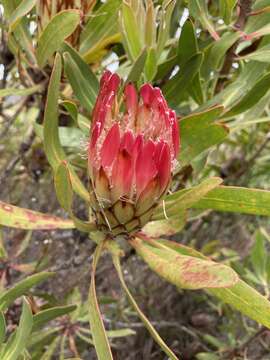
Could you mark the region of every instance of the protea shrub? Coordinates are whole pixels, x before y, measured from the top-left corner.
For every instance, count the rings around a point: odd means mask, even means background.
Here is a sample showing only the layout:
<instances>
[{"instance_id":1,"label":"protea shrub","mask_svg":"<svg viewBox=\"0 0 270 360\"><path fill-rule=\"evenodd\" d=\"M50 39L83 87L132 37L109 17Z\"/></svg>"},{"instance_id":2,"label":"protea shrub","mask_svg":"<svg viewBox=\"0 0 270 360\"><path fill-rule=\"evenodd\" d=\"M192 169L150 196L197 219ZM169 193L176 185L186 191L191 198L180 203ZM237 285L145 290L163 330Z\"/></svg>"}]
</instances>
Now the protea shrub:
<instances>
[{"instance_id":1,"label":"protea shrub","mask_svg":"<svg viewBox=\"0 0 270 360\"><path fill-rule=\"evenodd\" d=\"M169 188L171 180L171 175L176 163L177 155L179 151L179 133L177 120L175 112L169 108L159 88L153 87L149 84L144 84L140 89L138 94L133 84L126 84L122 95L118 96L120 81L119 76L106 70L100 81L100 91L93 111L92 122L88 153L89 172L91 183L91 205L99 228L114 235L125 234L131 234L140 230L151 218L156 207Z\"/></svg>"}]
</instances>

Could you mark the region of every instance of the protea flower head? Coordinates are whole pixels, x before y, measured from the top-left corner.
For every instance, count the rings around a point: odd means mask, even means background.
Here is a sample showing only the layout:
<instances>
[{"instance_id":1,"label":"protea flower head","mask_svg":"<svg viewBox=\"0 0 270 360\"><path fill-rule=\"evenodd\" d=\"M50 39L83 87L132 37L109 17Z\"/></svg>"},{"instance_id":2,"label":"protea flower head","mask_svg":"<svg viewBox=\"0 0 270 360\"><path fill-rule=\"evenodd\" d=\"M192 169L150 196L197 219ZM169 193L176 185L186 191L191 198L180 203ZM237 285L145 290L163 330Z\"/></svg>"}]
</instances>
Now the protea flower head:
<instances>
[{"instance_id":1,"label":"protea flower head","mask_svg":"<svg viewBox=\"0 0 270 360\"><path fill-rule=\"evenodd\" d=\"M131 84L125 85L124 94L119 100L117 95L120 82L119 76L106 70L100 81L100 91L93 112L88 154L89 170L92 188L91 195L91 204L98 224L100 228L115 235L123 233L132 233L138 231L150 220L155 208L161 199L165 195L170 184L171 174L176 162L176 158L179 150L179 131L175 112L169 108L159 88L153 87L149 84L145 84L141 87L138 95L135 86Z\"/></svg>"}]
</instances>

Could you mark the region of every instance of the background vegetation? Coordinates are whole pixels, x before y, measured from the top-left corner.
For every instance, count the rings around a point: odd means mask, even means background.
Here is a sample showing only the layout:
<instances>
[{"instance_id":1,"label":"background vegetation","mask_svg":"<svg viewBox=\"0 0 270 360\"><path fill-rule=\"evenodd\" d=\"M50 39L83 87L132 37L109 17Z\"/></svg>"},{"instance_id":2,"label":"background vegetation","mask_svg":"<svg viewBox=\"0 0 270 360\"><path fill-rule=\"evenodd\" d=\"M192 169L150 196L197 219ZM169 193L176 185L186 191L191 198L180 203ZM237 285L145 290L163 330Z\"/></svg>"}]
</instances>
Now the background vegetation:
<instances>
[{"instance_id":1,"label":"background vegetation","mask_svg":"<svg viewBox=\"0 0 270 360\"><path fill-rule=\"evenodd\" d=\"M90 116L98 90L98 79L106 68L139 85L147 81L161 88L168 102L180 117L182 149L172 191L195 186L211 176L221 177L226 185L269 190L270 50L270 0L169 1L119 1L1 0L0 85L0 200L6 203L66 218L69 212L60 208L52 178L56 160L51 152L57 131L66 156L83 183L87 186L86 147L90 123ZM0 349L2 359L96 359L87 313L88 309L87 297L90 279L90 265L95 244L87 233L71 228L67 219L58 226L41 223L43 231L27 227L20 213L14 221L2 203L1 224L8 226L0 228L0 311L0 341L9 345ZM262 326L205 292L179 289L157 276L135 253L133 249L128 248L122 261L126 282L140 306L169 346L180 359L214 360L219 359L270 359L270 348L269 315L262 314ZM269 197L244 197L237 190L226 204L217 205L205 198L186 213L186 207L179 208L177 218L167 230L167 236L181 244L191 246L212 259L232 267L249 284L268 299L270 278L269 221L264 215L270 215ZM145 329L121 288L109 255L102 258L96 274L96 285L104 321L115 359L166 359L165 355ZM63 66L59 100L57 90L50 93L51 109L46 111L46 98L56 50ZM76 196L72 205L77 217L86 219L87 208ZM45 119L52 119L59 105L58 125Z\"/></svg>"}]
</instances>

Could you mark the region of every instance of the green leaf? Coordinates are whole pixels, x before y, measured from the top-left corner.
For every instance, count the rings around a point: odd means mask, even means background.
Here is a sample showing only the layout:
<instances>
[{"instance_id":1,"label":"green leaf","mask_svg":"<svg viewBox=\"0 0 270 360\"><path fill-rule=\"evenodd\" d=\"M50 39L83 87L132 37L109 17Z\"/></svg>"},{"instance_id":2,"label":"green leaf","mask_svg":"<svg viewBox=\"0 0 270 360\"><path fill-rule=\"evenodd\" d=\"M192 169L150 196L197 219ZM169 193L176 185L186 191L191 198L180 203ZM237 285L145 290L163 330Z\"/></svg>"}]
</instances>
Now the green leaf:
<instances>
[{"instance_id":1,"label":"green leaf","mask_svg":"<svg viewBox=\"0 0 270 360\"><path fill-rule=\"evenodd\" d=\"M209 15L207 9L207 3L203 0L188 0L188 5L190 13L194 18L199 20L204 28L208 30L208 31L215 40L219 40L219 36L215 30L214 26L209 18Z\"/></svg>"},{"instance_id":2,"label":"green leaf","mask_svg":"<svg viewBox=\"0 0 270 360\"><path fill-rule=\"evenodd\" d=\"M131 60L135 60L141 52L143 45L141 41L141 35L140 33L143 29L138 28L137 20L136 15L133 9L127 2L123 1L121 11L120 22L120 26L125 47L129 55Z\"/></svg>"},{"instance_id":3,"label":"green leaf","mask_svg":"<svg viewBox=\"0 0 270 360\"><path fill-rule=\"evenodd\" d=\"M19 297L23 295L27 292L34 286L43 281L48 279L49 277L54 276L54 273L48 272L43 272L29 276L25 279L21 281L11 288L3 293L0 297L0 311L4 311L5 310Z\"/></svg>"},{"instance_id":4,"label":"green leaf","mask_svg":"<svg viewBox=\"0 0 270 360\"><path fill-rule=\"evenodd\" d=\"M188 289L221 288L231 286L238 281L238 276L232 269L225 265L216 263L212 261L200 259L180 254L160 243L149 239L146 241L136 238L131 240L131 244L152 270L169 282L181 288Z\"/></svg>"},{"instance_id":5,"label":"green leaf","mask_svg":"<svg viewBox=\"0 0 270 360\"><path fill-rule=\"evenodd\" d=\"M244 282L241 280L232 287L225 289L209 289L208 292L212 295L218 297L221 301L229 304L241 312L245 315L258 322L258 323L270 328L270 303L265 296L263 296L254 289Z\"/></svg>"},{"instance_id":6,"label":"green leaf","mask_svg":"<svg viewBox=\"0 0 270 360\"><path fill-rule=\"evenodd\" d=\"M182 69L180 69L178 73L165 84L162 89L166 99L171 105L178 105L181 100L181 95L187 90L193 79L196 73L198 72L202 62L203 57L202 53L197 53L190 58L184 65Z\"/></svg>"},{"instance_id":7,"label":"green leaf","mask_svg":"<svg viewBox=\"0 0 270 360\"><path fill-rule=\"evenodd\" d=\"M240 38L241 34L237 32L227 32L222 35L222 37L217 41L215 41L211 47L208 57L207 55L206 57L204 66L208 67L207 72L213 71L219 69L222 65L224 58L225 55L229 48Z\"/></svg>"},{"instance_id":8,"label":"green leaf","mask_svg":"<svg viewBox=\"0 0 270 360\"><path fill-rule=\"evenodd\" d=\"M26 17L22 17L20 23L16 27L13 32L8 38L9 46L13 54L17 56L18 52L23 52L21 53L26 54L26 58L31 64L36 65L36 57L35 59L34 49L32 41L32 37L29 30L29 22ZM4 7L5 16L8 21L16 9L17 2L9 0L2 0L1 3Z\"/></svg>"},{"instance_id":9,"label":"green leaf","mask_svg":"<svg viewBox=\"0 0 270 360\"><path fill-rule=\"evenodd\" d=\"M62 147L73 147L81 150L81 145L86 138L85 133L81 130L77 128L73 127L60 127L62 126L58 127L58 128L60 144ZM35 122L34 127L36 133L40 138L42 141L44 138L44 127L41 125L36 123Z\"/></svg>"},{"instance_id":10,"label":"green leaf","mask_svg":"<svg viewBox=\"0 0 270 360\"><path fill-rule=\"evenodd\" d=\"M187 19L183 26L179 40L178 45L177 51L177 55L179 62L180 69L194 54L198 53L198 48L197 39L194 26L190 19ZM198 73L194 75L194 77L190 85L187 90L197 103L200 104L203 102L204 97L201 84L200 75L198 69Z\"/></svg>"},{"instance_id":11,"label":"green leaf","mask_svg":"<svg viewBox=\"0 0 270 360\"><path fill-rule=\"evenodd\" d=\"M17 8L13 11L9 19L10 27L10 31L13 31L18 23L20 22L21 18L22 18L28 14L33 8L36 5L37 1L38 0L22 0L19 4Z\"/></svg>"},{"instance_id":12,"label":"green leaf","mask_svg":"<svg viewBox=\"0 0 270 360\"><path fill-rule=\"evenodd\" d=\"M180 64L183 64L190 59L193 55L197 53L199 49L198 48L197 40L194 26L191 20L187 19L184 24L182 28L181 34L179 38L177 50L177 56L180 62Z\"/></svg>"},{"instance_id":13,"label":"green leaf","mask_svg":"<svg viewBox=\"0 0 270 360\"><path fill-rule=\"evenodd\" d=\"M29 337L32 331L33 319L32 313L30 305L24 297L23 302L22 314L20 320L19 325L15 333L15 335L10 337L6 345L5 350L2 356L2 360L16 360L21 354L25 348Z\"/></svg>"},{"instance_id":14,"label":"green leaf","mask_svg":"<svg viewBox=\"0 0 270 360\"><path fill-rule=\"evenodd\" d=\"M163 235L170 236L181 231L185 225L186 221L186 213L187 212L179 210L177 216L168 219L156 221L151 221L146 224L142 229L143 233L150 237L155 238L157 238Z\"/></svg>"},{"instance_id":15,"label":"green leaf","mask_svg":"<svg viewBox=\"0 0 270 360\"><path fill-rule=\"evenodd\" d=\"M60 218L53 215L38 212L18 207L8 204L4 203L0 201L0 225L28 230L42 230L65 229L69 229L74 228L73 221L65 219Z\"/></svg>"},{"instance_id":16,"label":"green leaf","mask_svg":"<svg viewBox=\"0 0 270 360\"><path fill-rule=\"evenodd\" d=\"M255 189L238 187L224 186L219 186L219 187L211 191L200 200L191 207L201 209L211 209L219 211L233 212L258 215L270 216L270 191Z\"/></svg>"},{"instance_id":17,"label":"green leaf","mask_svg":"<svg viewBox=\"0 0 270 360\"><path fill-rule=\"evenodd\" d=\"M256 231L255 236L255 242L253 246L250 254L251 260L254 270L259 277L264 278L266 277L266 268L267 254L265 246L265 237L261 229L260 229Z\"/></svg>"},{"instance_id":18,"label":"green leaf","mask_svg":"<svg viewBox=\"0 0 270 360\"><path fill-rule=\"evenodd\" d=\"M157 58L159 59L163 51L169 36L171 21L171 19L176 2L175 0L170 0L168 1L163 1L161 9L161 13L159 15L161 19L160 22L158 34L157 45Z\"/></svg>"},{"instance_id":19,"label":"green leaf","mask_svg":"<svg viewBox=\"0 0 270 360\"><path fill-rule=\"evenodd\" d=\"M56 348L57 348L61 339L60 335L53 340L49 346L48 345L45 352L44 352L39 360L51 360L53 356L56 352Z\"/></svg>"},{"instance_id":20,"label":"green leaf","mask_svg":"<svg viewBox=\"0 0 270 360\"><path fill-rule=\"evenodd\" d=\"M268 63L270 62L270 44L261 47L255 51L252 52L244 56L240 56L239 59L239 60L244 59L257 61L261 62Z\"/></svg>"},{"instance_id":21,"label":"green leaf","mask_svg":"<svg viewBox=\"0 0 270 360\"><path fill-rule=\"evenodd\" d=\"M231 287L227 288L219 289L207 289L207 293L217 297L222 301L229 304L247 316L261 324L266 326L266 327L270 328L270 303L265 296L263 296L254 289L241 280L239 280L236 284ZM188 255L190 256L207 260L207 257L195 250L186 246L181 245L172 241L162 240L162 244L174 249L176 251L181 254Z\"/></svg>"},{"instance_id":22,"label":"green leaf","mask_svg":"<svg viewBox=\"0 0 270 360\"><path fill-rule=\"evenodd\" d=\"M73 102L69 100L65 100L61 102L61 104L68 112L71 117L74 121L75 124L78 125L78 110L77 105Z\"/></svg>"},{"instance_id":23,"label":"green leaf","mask_svg":"<svg viewBox=\"0 0 270 360\"><path fill-rule=\"evenodd\" d=\"M47 98L44 116L44 149L47 156L49 162L53 169L55 170L60 162L65 159L65 155L60 143L58 132L58 103L59 91L61 76L62 69L61 58L59 54L56 54L55 60L50 80L47 94Z\"/></svg>"},{"instance_id":24,"label":"green leaf","mask_svg":"<svg viewBox=\"0 0 270 360\"><path fill-rule=\"evenodd\" d=\"M230 23L233 11L237 3L237 0L219 0L219 6L222 17L223 18L225 23L228 24Z\"/></svg>"},{"instance_id":25,"label":"green leaf","mask_svg":"<svg viewBox=\"0 0 270 360\"><path fill-rule=\"evenodd\" d=\"M37 93L44 87L41 85L37 85L27 88L17 89L19 88L10 88L0 89L0 98L7 96L15 95L20 96L27 96L36 93Z\"/></svg>"},{"instance_id":26,"label":"green leaf","mask_svg":"<svg viewBox=\"0 0 270 360\"><path fill-rule=\"evenodd\" d=\"M2 311L0 311L0 349L5 339L6 333L6 323L4 315Z\"/></svg>"},{"instance_id":27,"label":"green leaf","mask_svg":"<svg viewBox=\"0 0 270 360\"><path fill-rule=\"evenodd\" d=\"M99 308L96 294L95 283L95 275L97 264L101 254L103 245L102 242L96 249L94 254L92 268L91 281L88 300L89 302L89 317L91 330L93 337L95 347L97 354L99 360L113 360L113 359L109 343L104 326Z\"/></svg>"},{"instance_id":28,"label":"green leaf","mask_svg":"<svg viewBox=\"0 0 270 360\"><path fill-rule=\"evenodd\" d=\"M62 208L66 210L67 212L71 212L72 204L72 187L71 182L69 176L69 171L67 167L68 166L66 162L62 162L58 167L55 173L54 181L57 198Z\"/></svg>"},{"instance_id":29,"label":"green leaf","mask_svg":"<svg viewBox=\"0 0 270 360\"><path fill-rule=\"evenodd\" d=\"M118 28L118 15L120 7L120 0L109 0L104 3L94 12L89 16L89 20L82 31L81 38L80 52L83 58L87 63L91 63L100 60L107 52L106 48L112 44L120 41L120 36Z\"/></svg>"},{"instance_id":30,"label":"green leaf","mask_svg":"<svg viewBox=\"0 0 270 360\"><path fill-rule=\"evenodd\" d=\"M129 301L149 332L152 337L162 349L171 360L179 360L176 356L172 351L166 344L155 329L147 318L144 314L140 309L128 288L125 282L121 268L119 256L118 257L115 253L113 256L113 262L119 278L122 286L124 290L125 291Z\"/></svg>"},{"instance_id":31,"label":"green leaf","mask_svg":"<svg viewBox=\"0 0 270 360\"><path fill-rule=\"evenodd\" d=\"M127 84L130 82L136 82L139 80L144 68L146 59L147 57L147 53L146 49L143 49L143 50L136 60L135 61L128 75L126 82Z\"/></svg>"},{"instance_id":32,"label":"green leaf","mask_svg":"<svg viewBox=\"0 0 270 360\"><path fill-rule=\"evenodd\" d=\"M80 10L64 10L56 14L50 21L44 29L39 38L36 53L39 66L42 67L46 64L47 60L58 50L66 38L70 36L78 26L80 22Z\"/></svg>"},{"instance_id":33,"label":"green leaf","mask_svg":"<svg viewBox=\"0 0 270 360\"><path fill-rule=\"evenodd\" d=\"M144 73L146 77L147 81L152 81L154 78L156 74L157 70L157 56L156 49L152 47L148 50L147 55L145 66L145 70Z\"/></svg>"},{"instance_id":34,"label":"green leaf","mask_svg":"<svg viewBox=\"0 0 270 360\"><path fill-rule=\"evenodd\" d=\"M253 39L257 38L270 34L270 25L268 24L264 26L251 33L246 34L246 35L249 39Z\"/></svg>"},{"instance_id":35,"label":"green leaf","mask_svg":"<svg viewBox=\"0 0 270 360\"><path fill-rule=\"evenodd\" d=\"M268 91L270 87L270 73L268 73L262 77L242 99L227 112L225 114L226 117L231 117L240 114L249 109L257 103Z\"/></svg>"},{"instance_id":36,"label":"green leaf","mask_svg":"<svg viewBox=\"0 0 270 360\"><path fill-rule=\"evenodd\" d=\"M156 26L155 9L152 1L148 1L146 5L145 24L145 34L144 38L146 46L150 48L155 45L156 39Z\"/></svg>"},{"instance_id":37,"label":"green leaf","mask_svg":"<svg viewBox=\"0 0 270 360\"><path fill-rule=\"evenodd\" d=\"M98 80L90 68L76 51L66 43L62 47L64 51L63 58L64 56L65 73L72 87L74 94L84 107L84 108L90 112L93 108L97 97L99 86Z\"/></svg>"},{"instance_id":38,"label":"green leaf","mask_svg":"<svg viewBox=\"0 0 270 360\"><path fill-rule=\"evenodd\" d=\"M181 165L182 166L187 164L204 151L213 146L220 143L225 139L228 134L229 130L224 124L218 123L216 121L221 113L223 112L223 106L216 106L199 113L195 113L181 119L179 123L180 127L181 141L181 150L178 159Z\"/></svg>"},{"instance_id":39,"label":"green leaf","mask_svg":"<svg viewBox=\"0 0 270 360\"><path fill-rule=\"evenodd\" d=\"M212 353L201 352L197 354L196 355L196 359L199 360L220 360L220 357L219 356Z\"/></svg>"},{"instance_id":40,"label":"green leaf","mask_svg":"<svg viewBox=\"0 0 270 360\"><path fill-rule=\"evenodd\" d=\"M78 218L73 214L72 207L73 198L72 181L71 176L72 178L72 172L69 164L64 160L58 167L54 175L54 179L56 194L59 202L62 207L68 212L74 223L77 228L82 231L88 232L96 230L96 224L84 221L83 221Z\"/></svg>"},{"instance_id":41,"label":"green leaf","mask_svg":"<svg viewBox=\"0 0 270 360\"><path fill-rule=\"evenodd\" d=\"M61 146L59 137L58 128L58 100L62 66L61 63L61 58L58 53L55 58L54 66L52 72L48 89L46 107L45 106L44 123L43 131L44 141L44 149L47 156L49 162L55 172L60 164L65 160L66 156ZM70 175L72 186L77 194L86 201L89 201L89 194L82 183L80 179L72 167L70 167Z\"/></svg>"},{"instance_id":42,"label":"green leaf","mask_svg":"<svg viewBox=\"0 0 270 360\"><path fill-rule=\"evenodd\" d=\"M74 311L77 307L76 305L69 305L65 306L60 306L51 308L44 310L41 311L34 315L33 320L34 321L33 326L33 330L35 330L43 326L50 321Z\"/></svg>"},{"instance_id":43,"label":"green leaf","mask_svg":"<svg viewBox=\"0 0 270 360\"><path fill-rule=\"evenodd\" d=\"M192 207L195 204L202 198L212 190L219 186L223 180L217 177L212 177L191 188L180 190L170 195L165 198L165 204L160 204L158 208L153 217L154 220L159 219L164 219L164 211L167 216L171 216L175 217L178 213Z\"/></svg>"},{"instance_id":44,"label":"green leaf","mask_svg":"<svg viewBox=\"0 0 270 360\"><path fill-rule=\"evenodd\" d=\"M113 330L107 331L107 336L110 338L118 338L125 337L129 336L137 334L136 333L135 331L131 329L126 328L124 329Z\"/></svg>"}]
</instances>

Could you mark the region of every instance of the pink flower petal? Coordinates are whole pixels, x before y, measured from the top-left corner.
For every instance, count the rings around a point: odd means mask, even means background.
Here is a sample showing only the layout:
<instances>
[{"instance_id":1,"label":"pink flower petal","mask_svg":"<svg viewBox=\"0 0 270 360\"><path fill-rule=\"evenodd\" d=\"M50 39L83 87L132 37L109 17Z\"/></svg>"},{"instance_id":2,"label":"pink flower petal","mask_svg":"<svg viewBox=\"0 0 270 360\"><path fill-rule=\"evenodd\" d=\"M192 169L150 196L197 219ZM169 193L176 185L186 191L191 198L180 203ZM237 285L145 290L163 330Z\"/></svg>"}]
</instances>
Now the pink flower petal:
<instances>
[{"instance_id":1,"label":"pink flower petal","mask_svg":"<svg viewBox=\"0 0 270 360\"><path fill-rule=\"evenodd\" d=\"M120 77L116 74L112 74L109 80L108 81L108 89L106 89L110 92L116 92L121 81Z\"/></svg>"},{"instance_id":2,"label":"pink flower petal","mask_svg":"<svg viewBox=\"0 0 270 360\"><path fill-rule=\"evenodd\" d=\"M160 183L160 188L161 194L162 194L164 190L165 190L169 183L171 174L171 164L170 149L168 144L164 143L160 154L158 168L158 175Z\"/></svg>"},{"instance_id":3,"label":"pink flower petal","mask_svg":"<svg viewBox=\"0 0 270 360\"><path fill-rule=\"evenodd\" d=\"M130 155L132 154L135 141L134 138L133 133L130 131L126 131L123 136L121 141L120 150L121 150L125 149Z\"/></svg>"},{"instance_id":4,"label":"pink flower petal","mask_svg":"<svg viewBox=\"0 0 270 360\"><path fill-rule=\"evenodd\" d=\"M103 143L101 150L101 164L103 167L107 167L111 165L116 156L119 149L120 143L120 132L118 123L115 123L109 131Z\"/></svg>"},{"instance_id":5,"label":"pink flower petal","mask_svg":"<svg viewBox=\"0 0 270 360\"><path fill-rule=\"evenodd\" d=\"M175 112L172 110L170 110L171 128L172 134L172 138L174 150L174 157L176 158L178 154L180 146L180 142L179 129L178 123Z\"/></svg>"},{"instance_id":6,"label":"pink flower petal","mask_svg":"<svg viewBox=\"0 0 270 360\"><path fill-rule=\"evenodd\" d=\"M126 104L127 112L133 116L135 116L137 109L138 102L137 93L135 86L132 84L127 84L125 88L125 100Z\"/></svg>"},{"instance_id":7,"label":"pink flower petal","mask_svg":"<svg viewBox=\"0 0 270 360\"><path fill-rule=\"evenodd\" d=\"M130 154L124 149L119 151L115 162L114 163L112 173L112 177L111 181L112 183L113 201L117 201L120 197L125 195L129 196L132 190L133 171L132 162L132 158Z\"/></svg>"},{"instance_id":8,"label":"pink flower petal","mask_svg":"<svg viewBox=\"0 0 270 360\"><path fill-rule=\"evenodd\" d=\"M157 168L154 159L155 148L155 144L153 141L149 140L143 147L141 151L138 154L138 156L136 162L136 188L137 196L141 195L140 194L146 186L153 178L157 173Z\"/></svg>"},{"instance_id":9,"label":"pink flower petal","mask_svg":"<svg viewBox=\"0 0 270 360\"><path fill-rule=\"evenodd\" d=\"M155 144L156 148L155 146L155 151L154 158L157 168L159 167L161 153L164 145L164 141L162 140L161 140Z\"/></svg>"},{"instance_id":10,"label":"pink flower petal","mask_svg":"<svg viewBox=\"0 0 270 360\"><path fill-rule=\"evenodd\" d=\"M140 89L140 94L143 100L144 105L150 106L153 98L153 94L154 90L152 86L151 85L147 83L148 84L144 84Z\"/></svg>"},{"instance_id":11,"label":"pink flower petal","mask_svg":"<svg viewBox=\"0 0 270 360\"><path fill-rule=\"evenodd\" d=\"M103 87L105 83L106 84L108 82L112 75L112 73L108 70L106 70L103 74L100 80L100 86Z\"/></svg>"}]
</instances>

